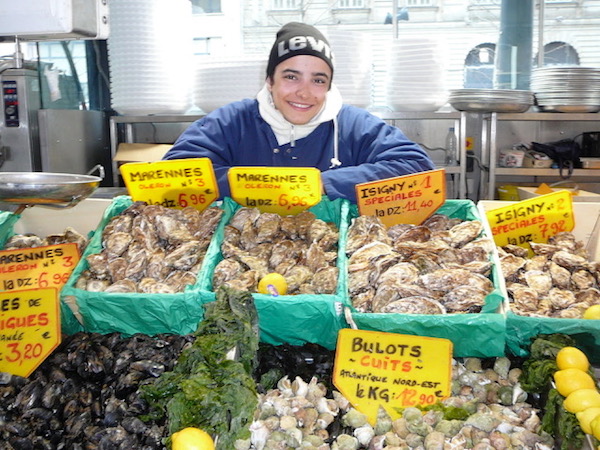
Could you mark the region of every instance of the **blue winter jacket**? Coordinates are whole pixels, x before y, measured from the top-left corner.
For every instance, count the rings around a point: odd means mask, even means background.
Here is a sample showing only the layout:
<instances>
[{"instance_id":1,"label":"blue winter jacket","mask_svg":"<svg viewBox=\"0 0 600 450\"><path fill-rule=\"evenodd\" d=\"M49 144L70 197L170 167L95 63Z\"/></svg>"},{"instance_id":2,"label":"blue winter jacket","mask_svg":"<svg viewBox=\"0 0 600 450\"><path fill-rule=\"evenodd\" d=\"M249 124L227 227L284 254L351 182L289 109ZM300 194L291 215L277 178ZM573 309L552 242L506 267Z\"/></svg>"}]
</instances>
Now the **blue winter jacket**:
<instances>
[{"instance_id":1,"label":"blue winter jacket","mask_svg":"<svg viewBox=\"0 0 600 450\"><path fill-rule=\"evenodd\" d=\"M221 197L230 196L227 174L229 168L235 166L260 166L315 167L322 171L322 179L328 199L345 198L356 203L355 184L388 178L434 169L434 165L428 156L418 145L411 141L397 128L386 123L366 110L348 105L343 106L337 116L337 126L331 121L320 124L311 134L292 143L279 145L271 128L259 115L258 100L246 99L225 105L193 123L181 135L162 159L174 159L208 157L212 161ZM331 169L336 134L338 141L338 159L342 164Z\"/></svg>"}]
</instances>

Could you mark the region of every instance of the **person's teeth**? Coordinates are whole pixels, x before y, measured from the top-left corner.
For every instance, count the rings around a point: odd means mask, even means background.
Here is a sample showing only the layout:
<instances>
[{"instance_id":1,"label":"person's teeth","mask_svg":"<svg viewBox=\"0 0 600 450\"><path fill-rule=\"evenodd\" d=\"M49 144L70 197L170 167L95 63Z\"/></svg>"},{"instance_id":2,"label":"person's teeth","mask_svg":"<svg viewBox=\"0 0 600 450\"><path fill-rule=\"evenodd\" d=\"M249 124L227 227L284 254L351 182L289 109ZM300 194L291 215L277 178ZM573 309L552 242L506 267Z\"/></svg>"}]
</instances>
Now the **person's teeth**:
<instances>
[{"instance_id":1,"label":"person's teeth","mask_svg":"<svg viewBox=\"0 0 600 450\"><path fill-rule=\"evenodd\" d=\"M311 107L309 105L305 105L296 103L290 102L292 106L293 106L301 108L307 108Z\"/></svg>"}]
</instances>

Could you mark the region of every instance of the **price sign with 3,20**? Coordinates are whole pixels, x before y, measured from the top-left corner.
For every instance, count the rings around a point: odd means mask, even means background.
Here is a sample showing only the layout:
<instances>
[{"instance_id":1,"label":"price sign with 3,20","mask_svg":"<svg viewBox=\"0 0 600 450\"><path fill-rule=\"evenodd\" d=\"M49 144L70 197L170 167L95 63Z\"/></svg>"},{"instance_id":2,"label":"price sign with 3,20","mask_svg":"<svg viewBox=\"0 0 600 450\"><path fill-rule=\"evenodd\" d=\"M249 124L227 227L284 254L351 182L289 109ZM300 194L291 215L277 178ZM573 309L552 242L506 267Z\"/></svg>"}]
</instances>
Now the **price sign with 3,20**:
<instances>
[{"instance_id":1,"label":"price sign with 3,20","mask_svg":"<svg viewBox=\"0 0 600 450\"><path fill-rule=\"evenodd\" d=\"M129 194L133 201L143 201L149 204L158 205L178 209L189 207L202 211L218 198L219 192L212 164L209 158L195 158L190 159L137 163L128 163L119 167Z\"/></svg>"},{"instance_id":2,"label":"price sign with 3,20","mask_svg":"<svg viewBox=\"0 0 600 450\"><path fill-rule=\"evenodd\" d=\"M15 291L0 293L0 372L5 372L24 377L28 377L60 343L61 329L57 289L53 288Z\"/></svg>"},{"instance_id":3,"label":"price sign with 3,20","mask_svg":"<svg viewBox=\"0 0 600 450\"><path fill-rule=\"evenodd\" d=\"M334 384L356 409L365 414L371 424L375 423L379 408L383 407L393 420L401 416L401 410L407 407L432 405L450 395L452 344L451 340L351 329L342 329L338 334L333 379Z\"/></svg>"},{"instance_id":4,"label":"price sign with 3,20","mask_svg":"<svg viewBox=\"0 0 600 450\"><path fill-rule=\"evenodd\" d=\"M69 243L41 247L0 251L0 291L8 291L41 288L62 288L66 283L80 258L78 247L76 243Z\"/></svg>"}]
</instances>

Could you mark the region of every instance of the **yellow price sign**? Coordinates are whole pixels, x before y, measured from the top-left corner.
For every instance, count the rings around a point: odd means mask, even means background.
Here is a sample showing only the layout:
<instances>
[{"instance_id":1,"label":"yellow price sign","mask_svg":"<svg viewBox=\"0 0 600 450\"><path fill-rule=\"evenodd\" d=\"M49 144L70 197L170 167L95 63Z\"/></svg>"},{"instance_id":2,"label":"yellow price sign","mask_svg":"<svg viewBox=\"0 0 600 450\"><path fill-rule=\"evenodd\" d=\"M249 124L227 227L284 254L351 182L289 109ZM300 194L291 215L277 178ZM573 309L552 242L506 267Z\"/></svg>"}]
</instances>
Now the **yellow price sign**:
<instances>
[{"instance_id":1,"label":"yellow price sign","mask_svg":"<svg viewBox=\"0 0 600 450\"><path fill-rule=\"evenodd\" d=\"M151 204L180 209L187 207L192 207L200 211L205 209L218 198L219 193L212 163L209 158L195 158L188 159L135 163L128 163L120 166L120 171L129 194L133 201L141 201Z\"/></svg>"},{"instance_id":2,"label":"yellow price sign","mask_svg":"<svg viewBox=\"0 0 600 450\"><path fill-rule=\"evenodd\" d=\"M319 203L321 199L322 188L320 171L315 168L281 167L234 167L228 170L228 178L232 198L238 203L247 207L255 207L264 212L277 213L281 215L295 215Z\"/></svg>"},{"instance_id":3,"label":"yellow price sign","mask_svg":"<svg viewBox=\"0 0 600 450\"><path fill-rule=\"evenodd\" d=\"M383 407L393 420L401 417L400 409L421 405L431 405L451 395L452 341L445 339L350 329L341 329L338 335L333 374L333 383L355 408L366 415L371 424L375 424L379 407Z\"/></svg>"},{"instance_id":4,"label":"yellow price sign","mask_svg":"<svg viewBox=\"0 0 600 450\"><path fill-rule=\"evenodd\" d=\"M80 258L78 245L74 243L69 243L41 247L0 251L0 291L8 291L51 287L61 289L66 283Z\"/></svg>"},{"instance_id":5,"label":"yellow price sign","mask_svg":"<svg viewBox=\"0 0 600 450\"><path fill-rule=\"evenodd\" d=\"M370 182L356 185L357 204L360 215L369 215L378 217L388 227L400 223L418 225L433 214L446 201L446 181L444 168L420 173Z\"/></svg>"},{"instance_id":6,"label":"yellow price sign","mask_svg":"<svg viewBox=\"0 0 600 450\"><path fill-rule=\"evenodd\" d=\"M499 246L511 244L526 248L532 254L529 242L545 243L551 237L561 232L572 231L575 226L571 193L566 189L515 203L485 212L495 243Z\"/></svg>"},{"instance_id":7,"label":"yellow price sign","mask_svg":"<svg viewBox=\"0 0 600 450\"><path fill-rule=\"evenodd\" d=\"M0 294L0 372L5 372L24 377L28 377L60 343L61 331L58 296L55 288L4 292Z\"/></svg>"}]
</instances>

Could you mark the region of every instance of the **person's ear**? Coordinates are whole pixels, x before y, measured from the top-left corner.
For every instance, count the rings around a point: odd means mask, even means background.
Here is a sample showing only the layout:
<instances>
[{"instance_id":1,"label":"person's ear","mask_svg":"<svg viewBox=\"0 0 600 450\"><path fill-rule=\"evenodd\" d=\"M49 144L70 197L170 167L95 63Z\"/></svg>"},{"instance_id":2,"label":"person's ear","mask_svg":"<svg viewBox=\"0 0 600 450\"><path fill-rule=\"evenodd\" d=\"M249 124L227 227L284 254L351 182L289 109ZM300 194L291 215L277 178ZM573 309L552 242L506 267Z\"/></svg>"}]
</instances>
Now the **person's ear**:
<instances>
[{"instance_id":1,"label":"person's ear","mask_svg":"<svg viewBox=\"0 0 600 450\"><path fill-rule=\"evenodd\" d=\"M271 93L273 82L273 80L271 76L268 76L266 79L267 88Z\"/></svg>"}]
</instances>

